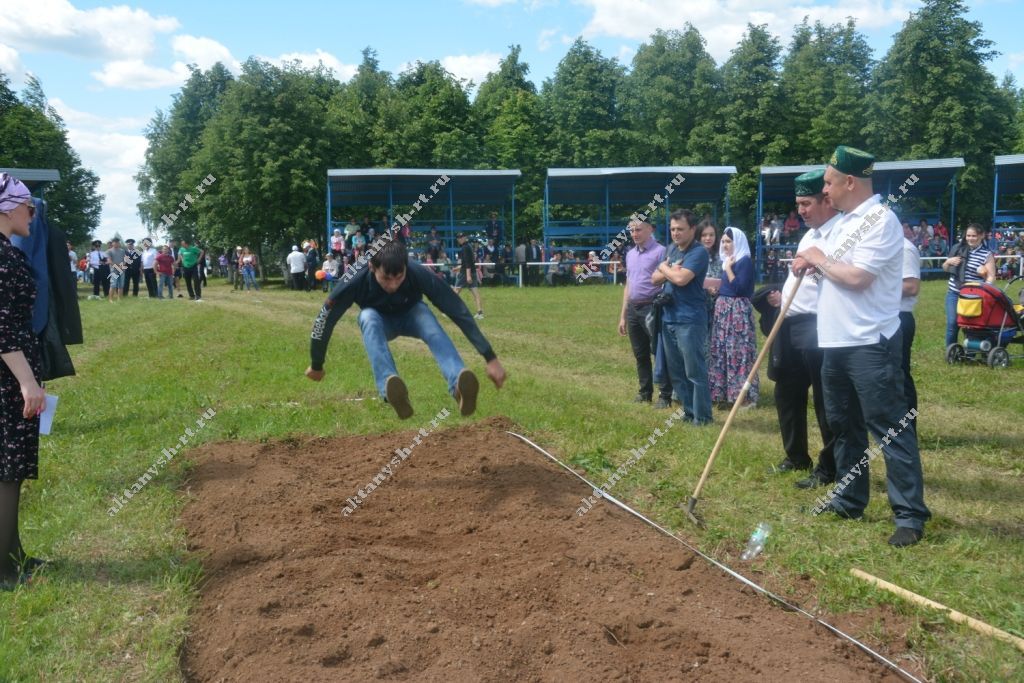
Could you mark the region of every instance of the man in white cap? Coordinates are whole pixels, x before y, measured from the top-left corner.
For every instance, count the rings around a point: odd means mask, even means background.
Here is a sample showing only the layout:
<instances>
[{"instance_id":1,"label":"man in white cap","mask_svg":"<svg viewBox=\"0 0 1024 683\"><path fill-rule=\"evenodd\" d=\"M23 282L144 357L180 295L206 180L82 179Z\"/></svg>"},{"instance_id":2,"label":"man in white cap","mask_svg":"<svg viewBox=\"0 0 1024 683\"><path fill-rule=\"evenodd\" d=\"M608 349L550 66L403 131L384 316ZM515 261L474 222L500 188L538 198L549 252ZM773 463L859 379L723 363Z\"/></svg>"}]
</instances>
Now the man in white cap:
<instances>
[{"instance_id":1,"label":"man in white cap","mask_svg":"<svg viewBox=\"0 0 1024 683\"><path fill-rule=\"evenodd\" d=\"M305 280L306 260L305 256L299 249L298 245L293 245L291 252L286 259L290 272L292 288L299 291L305 290Z\"/></svg>"}]
</instances>

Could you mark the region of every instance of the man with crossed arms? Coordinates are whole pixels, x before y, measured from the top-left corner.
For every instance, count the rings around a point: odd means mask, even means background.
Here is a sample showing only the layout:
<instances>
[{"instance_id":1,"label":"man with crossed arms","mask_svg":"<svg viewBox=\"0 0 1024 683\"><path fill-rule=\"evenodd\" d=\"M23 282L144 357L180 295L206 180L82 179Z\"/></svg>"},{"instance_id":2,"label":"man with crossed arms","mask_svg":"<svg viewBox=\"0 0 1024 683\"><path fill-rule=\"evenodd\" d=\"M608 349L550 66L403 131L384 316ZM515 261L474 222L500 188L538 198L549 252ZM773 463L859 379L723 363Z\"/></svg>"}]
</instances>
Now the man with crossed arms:
<instances>
[{"instance_id":1,"label":"man with crossed arms","mask_svg":"<svg viewBox=\"0 0 1024 683\"><path fill-rule=\"evenodd\" d=\"M889 502L895 515L896 531L887 542L897 548L919 543L930 513L924 502L924 484L915 426L908 414L901 366L902 344L899 315L902 286L902 228L899 220L873 191L871 176L875 158L866 152L840 145L833 154L825 171L823 191L834 207L844 213L827 238L826 251L814 245L798 253L792 267L795 273L817 270L822 275L818 299L817 339L824 352L822 380L828 423L836 435L835 450L837 477L842 484L832 491L827 509L845 519L861 519L869 500L870 484L867 464L873 451L868 448L867 431L881 442L886 465Z\"/></svg>"}]
</instances>

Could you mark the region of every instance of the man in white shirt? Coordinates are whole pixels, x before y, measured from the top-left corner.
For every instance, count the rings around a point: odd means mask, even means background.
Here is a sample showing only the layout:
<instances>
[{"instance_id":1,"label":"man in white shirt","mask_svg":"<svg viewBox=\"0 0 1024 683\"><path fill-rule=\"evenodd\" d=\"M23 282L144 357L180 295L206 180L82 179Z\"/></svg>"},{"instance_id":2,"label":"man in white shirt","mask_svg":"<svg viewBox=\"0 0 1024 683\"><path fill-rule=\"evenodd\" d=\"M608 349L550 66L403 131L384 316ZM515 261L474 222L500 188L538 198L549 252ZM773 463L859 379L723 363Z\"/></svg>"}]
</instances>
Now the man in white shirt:
<instances>
[{"instance_id":1,"label":"man in white shirt","mask_svg":"<svg viewBox=\"0 0 1024 683\"><path fill-rule=\"evenodd\" d=\"M102 242L99 240L93 240L91 244L92 248L88 254L88 265L93 286L93 294L88 297L91 299L100 299L99 293L102 285L105 298L109 293L109 279L110 270L105 253L101 250Z\"/></svg>"},{"instance_id":2,"label":"man in white shirt","mask_svg":"<svg viewBox=\"0 0 1024 683\"><path fill-rule=\"evenodd\" d=\"M917 302L921 278L921 258L919 250L910 238L913 234L908 225L904 222L903 267L902 291L899 316L902 335L902 345L901 366L904 377L904 392L909 408L917 410L917 393L910 366L912 346L916 331L916 322L913 312Z\"/></svg>"},{"instance_id":3,"label":"man in white shirt","mask_svg":"<svg viewBox=\"0 0 1024 683\"><path fill-rule=\"evenodd\" d=\"M898 218L873 192L871 178L874 156L860 150L840 145L832 156L824 176L824 193L843 215L829 234L825 251L815 245L799 252L792 266L797 273L817 268L823 277L819 284L817 333L819 345L824 349L822 380L828 422L836 436L835 452L838 482L816 509L828 510L844 518L861 519L870 495L868 462L880 453L885 457L889 501L895 515L896 529L888 544L898 547L910 546L921 540L930 513L924 502L923 479L915 425L916 410L910 413L903 388L901 364L902 339L899 316L903 276L903 232ZM867 431L881 442L880 450L868 447Z\"/></svg>"},{"instance_id":4,"label":"man in white shirt","mask_svg":"<svg viewBox=\"0 0 1024 683\"><path fill-rule=\"evenodd\" d=\"M287 256L286 260L289 267L293 288L299 291L304 291L306 288L305 278L306 260L305 254L300 251L298 245L293 245L291 253Z\"/></svg>"},{"instance_id":5,"label":"man in white shirt","mask_svg":"<svg viewBox=\"0 0 1024 683\"><path fill-rule=\"evenodd\" d=\"M142 243L143 249L141 253L141 266L149 298L157 298L157 281L155 267L157 252L149 238L145 238Z\"/></svg>"},{"instance_id":6,"label":"man in white shirt","mask_svg":"<svg viewBox=\"0 0 1024 683\"><path fill-rule=\"evenodd\" d=\"M780 472L812 469L813 463L808 452L808 435L807 414L808 390L813 387L813 405L823 445L818 457L818 464L809 477L795 483L798 488L810 488L831 484L835 479L834 435L828 425L821 382L822 352L817 343L817 316L818 282L808 274L803 280L774 341L767 375L775 382L774 395L786 458L773 471ZM812 246L823 247L840 216L823 193L824 171L818 170L799 175L794 181L797 208L806 225L810 228L800 240L798 251L806 250ZM768 303L779 308L796 286L796 276L790 272L781 291L768 295Z\"/></svg>"}]
</instances>

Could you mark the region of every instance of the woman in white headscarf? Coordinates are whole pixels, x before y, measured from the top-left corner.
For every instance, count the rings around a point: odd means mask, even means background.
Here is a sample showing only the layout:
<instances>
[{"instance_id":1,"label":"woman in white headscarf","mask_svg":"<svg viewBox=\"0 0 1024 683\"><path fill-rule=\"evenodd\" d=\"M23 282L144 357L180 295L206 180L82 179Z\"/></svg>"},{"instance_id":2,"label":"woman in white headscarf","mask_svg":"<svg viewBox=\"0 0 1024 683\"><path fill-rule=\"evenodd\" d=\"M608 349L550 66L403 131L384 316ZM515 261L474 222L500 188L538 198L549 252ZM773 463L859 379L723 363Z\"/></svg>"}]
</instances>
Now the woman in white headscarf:
<instances>
[{"instance_id":1,"label":"woman in white headscarf","mask_svg":"<svg viewBox=\"0 0 1024 683\"><path fill-rule=\"evenodd\" d=\"M711 401L728 405L736 400L756 359L756 331L750 299L754 290L754 269L746 235L738 228L726 227L719 246L719 254L722 267L722 282L715 305L709 361L709 381ZM760 388L756 375L746 398L745 407L755 406Z\"/></svg>"}]
</instances>

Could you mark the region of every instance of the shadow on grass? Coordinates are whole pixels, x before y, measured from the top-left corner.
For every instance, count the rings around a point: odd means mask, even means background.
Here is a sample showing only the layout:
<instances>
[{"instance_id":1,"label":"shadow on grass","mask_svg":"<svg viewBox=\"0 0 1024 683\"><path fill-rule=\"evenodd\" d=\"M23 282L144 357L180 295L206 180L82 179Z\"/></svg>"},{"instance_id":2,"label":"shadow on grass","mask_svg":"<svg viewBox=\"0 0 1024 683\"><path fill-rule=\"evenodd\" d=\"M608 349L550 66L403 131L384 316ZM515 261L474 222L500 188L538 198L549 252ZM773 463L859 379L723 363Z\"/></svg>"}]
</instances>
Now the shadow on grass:
<instances>
[{"instance_id":1,"label":"shadow on grass","mask_svg":"<svg viewBox=\"0 0 1024 683\"><path fill-rule=\"evenodd\" d=\"M1012 434L1002 433L987 433L982 435L946 434L936 435L920 441L922 449L934 450L973 449L985 448L990 449L994 447L1004 449L1010 452L1019 452L1021 445L1018 437Z\"/></svg>"},{"instance_id":2,"label":"shadow on grass","mask_svg":"<svg viewBox=\"0 0 1024 683\"><path fill-rule=\"evenodd\" d=\"M1013 480L961 476L960 478L952 479L930 476L926 473L925 477L926 497L929 491L938 491L958 500L972 500L982 502L1005 503L1019 503L1024 495L1024 483Z\"/></svg>"},{"instance_id":3,"label":"shadow on grass","mask_svg":"<svg viewBox=\"0 0 1024 683\"><path fill-rule=\"evenodd\" d=\"M45 581L59 584L144 585L153 586L180 575L182 566L194 563L194 571L198 572L198 564L189 560L182 554L168 552L160 554L152 554L131 558L100 558L93 560L66 559L59 557L49 558L49 562L40 575Z\"/></svg>"}]
</instances>

